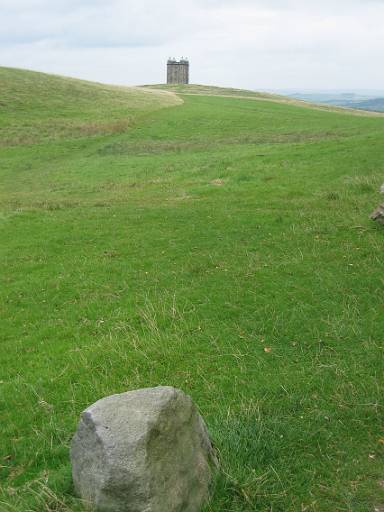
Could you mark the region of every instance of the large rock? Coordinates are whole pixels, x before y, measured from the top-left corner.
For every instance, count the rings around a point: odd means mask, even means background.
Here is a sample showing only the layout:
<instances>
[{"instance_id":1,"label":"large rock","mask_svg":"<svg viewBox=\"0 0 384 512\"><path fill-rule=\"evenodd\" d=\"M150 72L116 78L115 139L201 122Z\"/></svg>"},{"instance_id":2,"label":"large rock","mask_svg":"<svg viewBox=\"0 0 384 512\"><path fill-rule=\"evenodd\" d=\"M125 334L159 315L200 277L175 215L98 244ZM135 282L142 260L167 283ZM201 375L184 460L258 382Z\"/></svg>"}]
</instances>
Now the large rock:
<instances>
[{"instance_id":1,"label":"large rock","mask_svg":"<svg viewBox=\"0 0 384 512\"><path fill-rule=\"evenodd\" d=\"M371 219L376 221L380 223L380 224L384 224L384 204L382 204L377 208L376 208L370 216Z\"/></svg>"},{"instance_id":2,"label":"large rock","mask_svg":"<svg viewBox=\"0 0 384 512\"><path fill-rule=\"evenodd\" d=\"M156 387L110 396L100 400L84 411L71 445L71 457L73 477L76 492L86 503L90 509L100 512L197 512L208 499L213 470L217 463L206 427L191 399L181 391L171 387Z\"/></svg>"}]
</instances>

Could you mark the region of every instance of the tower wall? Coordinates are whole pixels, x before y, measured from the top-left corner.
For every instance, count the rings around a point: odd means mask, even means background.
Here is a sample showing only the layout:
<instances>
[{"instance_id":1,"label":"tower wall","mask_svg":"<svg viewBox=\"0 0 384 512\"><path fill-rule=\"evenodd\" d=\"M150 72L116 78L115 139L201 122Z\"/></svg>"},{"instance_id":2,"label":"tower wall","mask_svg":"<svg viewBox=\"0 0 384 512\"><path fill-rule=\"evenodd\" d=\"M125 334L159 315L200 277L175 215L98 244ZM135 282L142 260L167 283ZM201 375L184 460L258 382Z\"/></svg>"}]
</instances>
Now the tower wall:
<instances>
[{"instance_id":1,"label":"tower wall","mask_svg":"<svg viewBox=\"0 0 384 512\"><path fill-rule=\"evenodd\" d=\"M170 59L167 63L167 84L189 84L189 60L182 60L178 61Z\"/></svg>"}]
</instances>

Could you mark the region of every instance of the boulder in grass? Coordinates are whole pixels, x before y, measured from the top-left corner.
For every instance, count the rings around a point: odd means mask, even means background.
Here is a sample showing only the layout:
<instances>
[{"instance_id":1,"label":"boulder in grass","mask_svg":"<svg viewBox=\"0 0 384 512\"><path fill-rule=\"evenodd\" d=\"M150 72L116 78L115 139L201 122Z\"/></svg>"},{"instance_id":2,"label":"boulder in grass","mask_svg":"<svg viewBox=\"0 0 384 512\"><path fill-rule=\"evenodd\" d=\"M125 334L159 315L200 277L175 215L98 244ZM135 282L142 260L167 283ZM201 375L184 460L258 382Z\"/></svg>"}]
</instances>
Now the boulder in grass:
<instances>
[{"instance_id":1,"label":"boulder in grass","mask_svg":"<svg viewBox=\"0 0 384 512\"><path fill-rule=\"evenodd\" d=\"M171 387L156 387L110 396L98 401L83 412L71 446L71 461L75 490L89 508L98 512L199 512L209 498L211 482L217 462L207 429L191 398L181 391Z\"/></svg>"},{"instance_id":2,"label":"boulder in grass","mask_svg":"<svg viewBox=\"0 0 384 512\"><path fill-rule=\"evenodd\" d=\"M376 208L370 216L371 219L380 223L380 224L384 224L384 204L382 204L377 208Z\"/></svg>"}]
</instances>

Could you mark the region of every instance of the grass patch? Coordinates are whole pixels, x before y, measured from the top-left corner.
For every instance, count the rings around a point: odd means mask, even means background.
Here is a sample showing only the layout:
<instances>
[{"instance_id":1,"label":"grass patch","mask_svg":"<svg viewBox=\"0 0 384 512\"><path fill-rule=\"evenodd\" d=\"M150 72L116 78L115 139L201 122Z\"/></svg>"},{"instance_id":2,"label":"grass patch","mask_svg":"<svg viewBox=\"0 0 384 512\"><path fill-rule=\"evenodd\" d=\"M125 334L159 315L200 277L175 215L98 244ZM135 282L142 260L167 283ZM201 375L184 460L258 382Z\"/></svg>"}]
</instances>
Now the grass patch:
<instances>
[{"instance_id":1,"label":"grass patch","mask_svg":"<svg viewBox=\"0 0 384 512\"><path fill-rule=\"evenodd\" d=\"M306 109L293 105L246 99L196 95L184 96L179 108L140 110L134 127L122 133L87 134L76 140L70 132L52 140L1 148L0 284L1 324L0 380L1 447L0 460L0 511L81 511L71 486L68 448L81 410L101 397L130 389L164 384L173 385L191 394L205 417L221 457L222 471L208 512L299 511L372 511L384 505L383 472L383 285L382 270L383 230L369 221L368 215L379 200L377 189L383 177L382 146L384 131L382 119ZM98 117L104 123L107 108L100 100ZM40 118L40 109L33 107L25 116ZM47 124L55 117L56 110L47 111ZM18 81L8 87L18 94Z\"/></svg>"}]
</instances>

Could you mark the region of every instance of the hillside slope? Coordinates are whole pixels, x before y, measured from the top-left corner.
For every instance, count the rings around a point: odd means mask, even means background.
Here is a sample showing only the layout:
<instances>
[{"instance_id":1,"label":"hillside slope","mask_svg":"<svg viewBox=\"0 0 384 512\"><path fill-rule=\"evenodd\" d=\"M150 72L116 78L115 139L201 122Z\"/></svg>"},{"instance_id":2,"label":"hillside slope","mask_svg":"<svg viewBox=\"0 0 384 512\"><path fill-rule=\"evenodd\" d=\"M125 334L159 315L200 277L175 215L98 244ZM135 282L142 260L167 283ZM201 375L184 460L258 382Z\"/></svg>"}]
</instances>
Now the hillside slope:
<instances>
[{"instance_id":1,"label":"hillside slope","mask_svg":"<svg viewBox=\"0 0 384 512\"><path fill-rule=\"evenodd\" d=\"M26 89L20 100L18 81L8 85L7 118L14 132L27 133L30 125L39 144L22 143L0 147L0 449L0 512L79 512L84 510L72 490L68 451L81 410L103 396L147 386L171 384L189 393L199 406L220 453L221 469L212 502L205 512L327 512L332 511L371 512L384 507L383 374L384 295L383 290L383 229L367 218L380 199L378 191L384 176L383 147L384 123L381 117L361 117L272 101L207 94L183 95L183 102L164 95L177 108L159 108L159 95L139 90L140 107L135 110L126 99L137 93L84 83L85 95L66 94L75 130L65 125L65 136L50 137L43 131L64 107L59 94L45 94L68 86L41 75L41 90ZM78 126L95 117L100 124L109 123L111 109L116 120L134 114L134 125L120 133L78 133ZM100 92L96 107L91 104L96 90Z\"/></svg>"},{"instance_id":2,"label":"hillside slope","mask_svg":"<svg viewBox=\"0 0 384 512\"><path fill-rule=\"evenodd\" d=\"M334 112L345 113L349 115L366 116L372 116L379 117L383 116L381 109L377 109L367 108L365 111L362 105L356 107L347 105L343 106L331 105L320 102L317 103L309 100L301 100L297 98L275 94L233 88L229 88L191 84L186 85L184 84L159 84L155 85L147 85L142 87L148 90L162 90L172 92L183 96L190 95L231 97L245 99L251 99L261 101L266 101L294 105L306 108Z\"/></svg>"},{"instance_id":3,"label":"hillside slope","mask_svg":"<svg viewBox=\"0 0 384 512\"><path fill-rule=\"evenodd\" d=\"M0 146L33 143L67 137L79 137L91 135L121 132L133 124L137 116L166 107L182 103L174 94L160 91L147 91L137 88L117 87L30 71L0 67Z\"/></svg>"}]
</instances>

